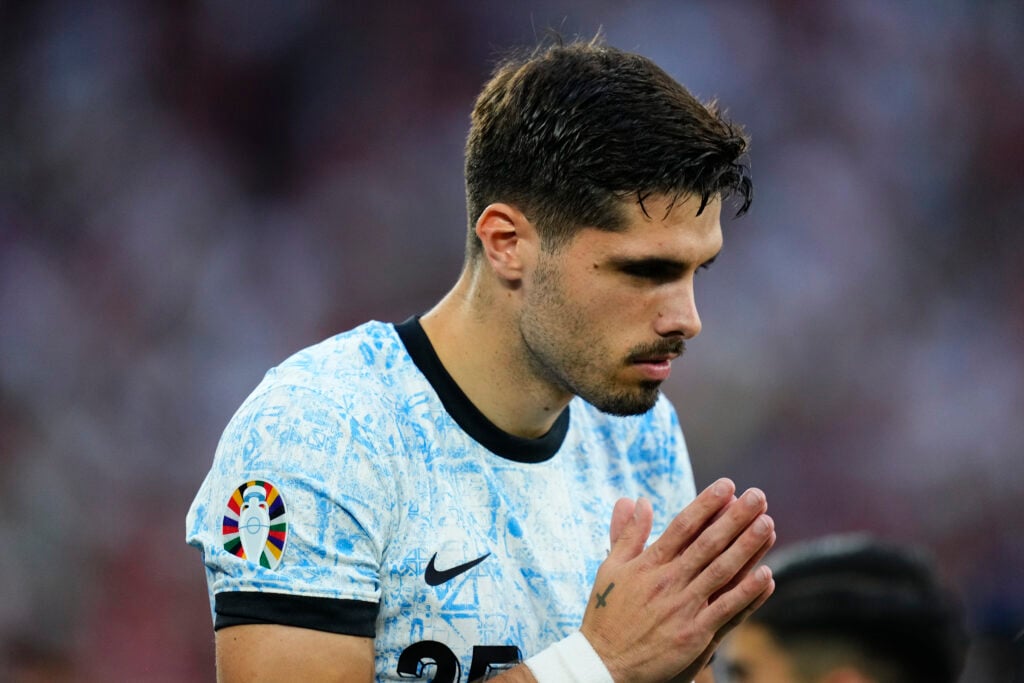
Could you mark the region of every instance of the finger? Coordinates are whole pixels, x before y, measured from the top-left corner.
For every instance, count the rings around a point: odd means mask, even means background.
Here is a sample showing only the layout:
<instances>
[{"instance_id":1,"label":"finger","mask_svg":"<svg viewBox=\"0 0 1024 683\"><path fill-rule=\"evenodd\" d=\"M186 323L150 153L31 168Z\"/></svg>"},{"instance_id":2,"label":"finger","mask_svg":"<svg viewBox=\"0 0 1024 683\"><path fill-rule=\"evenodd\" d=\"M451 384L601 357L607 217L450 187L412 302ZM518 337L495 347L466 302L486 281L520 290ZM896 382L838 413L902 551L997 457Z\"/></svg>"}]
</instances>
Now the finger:
<instances>
[{"instance_id":1,"label":"finger","mask_svg":"<svg viewBox=\"0 0 1024 683\"><path fill-rule=\"evenodd\" d=\"M726 477L715 482L704 490L671 521L663 534L650 547L652 559L657 563L665 563L672 560L698 536L708 523L728 505L735 490L735 484Z\"/></svg>"},{"instance_id":2,"label":"finger","mask_svg":"<svg viewBox=\"0 0 1024 683\"><path fill-rule=\"evenodd\" d=\"M610 528L610 542L613 546L626 525L629 521L633 514L636 506L636 502L628 498L621 498L615 504L613 510Z\"/></svg>"},{"instance_id":3,"label":"finger","mask_svg":"<svg viewBox=\"0 0 1024 683\"><path fill-rule=\"evenodd\" d=\"M717 637L726 633L744 620L765 602L773 592L775 586L770 567L762 565L746 575L736 587L722 594L698 615L698 620L705 621Z\"/></svg>"},{"instance_id":4,"label":"finger","mask_svg":"<svg viewBox=\"0 0 1024 683\"><path fill-rule=\"evenodd\" d=\"M719 643L729 632L744 621L750 616L766 602L774 592L775 585L774 580L770 578L764 589L745 607L737 614L716 631L714 642Z\"/></svg>"},{"instance_id":5,"label":"finger","mask_svg":"<svg viewBox=\"0 0 1024 683\"><path fill-rule=\"evenodd\" d=\"M734 587L749 573L753 571L773 546L776 540L776 533L774 529L774 521L767 515L761 515L765 522L770 525L771 530L766 539L761 546L749 560L736 574L734 578L723 587L719 589L711 596L710 600L716 599L718 595Z\"/></svg>"},{"instance_id":6,"label":"finger","mask_svg":"<svg viewBox=\"0 0 1024 683\"><path fill-rule=\"evenodd\" d=\"M688 583L726 552L735 539L743 533L768 508L765 494L757 488L747 489L740 498L729 504L724 513L700 532L699 536L688 545L680 554L678 574L680 580ZM743 558L743 562L731 568L732 573L727 576L721 576L722 582L717 588L726 583L746 562L747 558ZM728 568L719 562L716 571L722 571ZM752 554L761 545L760 540L755 548L748 548Z\"/></svg>"},{"instance_id":7,"label":"finger","mask_svg":"<svg viewBox=\"0 0 1024 683\"><path fill-rule=\"evenodd\" d=\"M636 503L632 514L626 521L611 547L608 559L618 563L626 562L633 559L642 552L651 532L653 524L653 509L650 501L644 498L639 498ZM613 510L613 521L616 513Z\"/></svg>"},{"instance_id":8,"label":"finger","mask_svg":"<svg viewBox=\"0 0 1024 683\"><path fill-rule=\"evenodd\" d=\"M752 600L744 607L740 609L720 627L716 629L707 647L682 673L672 680L687 681L692 680L700 670L707 666L724 637L734 628L741 623L762 605L770 596L774 589L774 582L770 577L770 571L768 571L768 582L760 593L756 594Z\"/></svg>"},{"instance_id":9,"label":"finger","mask_svg":"<svg viewBox=\"0 0 1024 683\"><path fill-rule=\"evenodd\" d=\"M717 511L701 528L696 535L698 537L707 529L724 515L726 514L731 504L737 500L735 494L729 496L722 508Z\"/></svg>"},{"instance_id":10,"label":"finger","mask_svg":"<svg viewBox=\"0 0 1024 683\"><path fill-rule=\"evenodd\" d=\"M713 596L727 590L730 584L739 584L749 573L748 569L753 558L761 556L767 551L765 545L770 546L774 532L774 521L767 515L759 515L730 546L716 557L689 582L688 589L693 591L698 599L711 600ZM684 576L688 570L681 570L680 574Z\"/></svg>"}]
</instances>

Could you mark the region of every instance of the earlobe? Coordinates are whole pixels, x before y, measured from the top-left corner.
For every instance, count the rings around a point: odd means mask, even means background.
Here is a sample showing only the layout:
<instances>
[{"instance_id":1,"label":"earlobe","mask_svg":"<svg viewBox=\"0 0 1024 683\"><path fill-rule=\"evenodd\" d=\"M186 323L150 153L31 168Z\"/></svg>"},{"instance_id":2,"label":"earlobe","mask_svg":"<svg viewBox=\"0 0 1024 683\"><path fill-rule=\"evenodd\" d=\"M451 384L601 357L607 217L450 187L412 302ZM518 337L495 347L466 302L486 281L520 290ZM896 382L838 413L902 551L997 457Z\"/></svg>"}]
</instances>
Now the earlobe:
<instances>
[{"instance_id":1,"label":"earlobe","mask_svg":"<svg viewBox=\"0 0 1024 683\"><path fill-rule=\"evenodd\" d=\"M521 278L528 245L537 238L533 226L522 212L512 205L503 203L495 203L487 206L481 213L474 229L482 244L484 256L498 275L507 280L517 280Z\"/></svg>"}]
</instances>

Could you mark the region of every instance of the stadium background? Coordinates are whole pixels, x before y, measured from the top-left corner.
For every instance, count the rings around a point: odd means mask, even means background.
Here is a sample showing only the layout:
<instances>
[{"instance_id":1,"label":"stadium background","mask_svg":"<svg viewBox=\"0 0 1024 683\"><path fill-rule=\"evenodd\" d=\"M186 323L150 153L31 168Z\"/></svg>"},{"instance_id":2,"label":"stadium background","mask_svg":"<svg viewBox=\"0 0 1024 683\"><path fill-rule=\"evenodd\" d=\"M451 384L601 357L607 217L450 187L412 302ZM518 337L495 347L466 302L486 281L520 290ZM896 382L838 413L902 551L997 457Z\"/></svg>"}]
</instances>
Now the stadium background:
<instances>
[{"instance_id":1,"label":"stadium background","mask_svg":"<svg viewBox=\"0 0 1024 683\"><path fill-rule=\"evenodd\" d=\"M1004 2L695 2L691 1L271 3L46 0L0 3L0 583L0 680L212 681L212 637L200 557L184 544L184 516L228 417L266 369L299 348L369 318L397 321L427 308L458 275L464 226L461 156L469 109L498 49L533 42L547 27L591 37L602 26L609 43L653 57L702 99L716 97L752 136L755 201L750 216L726 224L726 251L698 283L704 330L667 386L687 431L699 485L723 475L766 489L782 544L829 531L862 529L927 545L965 598L976 639L968 681L1004 680L1009 637L1024 626L1024 271L1022 262L1024 195L1024 4Z\"/></svg>"}]
</instances>

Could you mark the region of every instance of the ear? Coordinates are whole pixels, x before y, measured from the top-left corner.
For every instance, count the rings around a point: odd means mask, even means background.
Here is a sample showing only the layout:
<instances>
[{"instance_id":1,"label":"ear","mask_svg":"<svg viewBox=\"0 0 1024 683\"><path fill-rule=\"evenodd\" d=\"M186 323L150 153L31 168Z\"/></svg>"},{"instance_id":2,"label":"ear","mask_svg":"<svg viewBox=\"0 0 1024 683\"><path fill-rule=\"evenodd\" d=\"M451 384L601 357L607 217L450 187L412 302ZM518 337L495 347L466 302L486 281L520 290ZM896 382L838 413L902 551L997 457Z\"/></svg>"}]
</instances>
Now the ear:
<instances>
[{"instance_id":1,"label":"ear","mask_svg":"<svg viewBox=\"0 0 1024 683\"><path fill-rule=\"evenodd\" d=\"M496 203L488 205L481 213L475 227L475 231L482 244L484 256L496 274L507 281L517 281L521 279L525 268L533 261L533 256L539 247L537 234L533 225L519 209L507 203Z\"/></svg>"}]
</instances>

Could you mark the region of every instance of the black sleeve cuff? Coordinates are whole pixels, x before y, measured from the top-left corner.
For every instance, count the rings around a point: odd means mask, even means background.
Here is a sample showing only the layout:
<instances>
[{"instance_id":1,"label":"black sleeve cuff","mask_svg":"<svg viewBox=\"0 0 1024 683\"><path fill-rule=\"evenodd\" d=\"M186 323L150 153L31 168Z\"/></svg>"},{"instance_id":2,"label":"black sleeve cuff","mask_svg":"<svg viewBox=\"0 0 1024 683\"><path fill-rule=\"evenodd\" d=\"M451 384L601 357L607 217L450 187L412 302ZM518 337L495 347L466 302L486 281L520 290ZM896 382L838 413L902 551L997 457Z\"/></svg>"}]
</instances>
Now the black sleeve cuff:
<instances>
[{"instance_id":1,"label":"black sleeve cuff","mask_svg":"<svg viewBox=\"0 0 1024 683\"><path fill-rule=\"evenodd\" d=\"M276 593L248 591L218 593L215 597L215 630L237 625L254 624L277 624L311 629L347 635L374 637L376 619L379 609L378 603Z\"/></svg>"}]
</instances>

